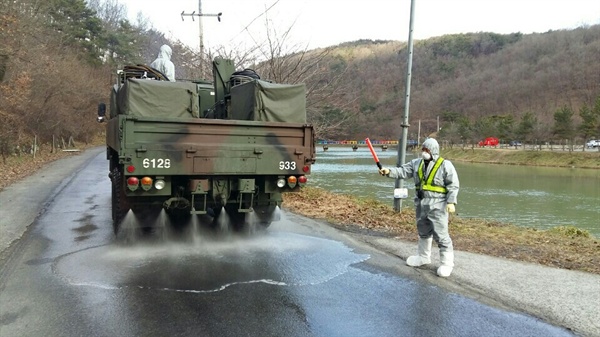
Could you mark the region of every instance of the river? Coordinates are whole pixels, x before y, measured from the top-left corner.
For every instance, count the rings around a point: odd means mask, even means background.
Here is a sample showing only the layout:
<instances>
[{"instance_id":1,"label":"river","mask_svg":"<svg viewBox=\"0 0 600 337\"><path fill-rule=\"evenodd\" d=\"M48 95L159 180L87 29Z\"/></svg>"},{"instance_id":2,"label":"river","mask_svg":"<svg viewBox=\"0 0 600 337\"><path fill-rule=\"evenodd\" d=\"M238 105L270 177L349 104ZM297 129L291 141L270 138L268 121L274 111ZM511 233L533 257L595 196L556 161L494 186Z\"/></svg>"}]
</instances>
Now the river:
<instances>
[{"instance_id":1,"label":"river","mask_svg":"<svg viewBox=\"0 0 600 337\"><path fill-rule=\"evenodd\" d=\"M458 172L461 186L458 197L457 214L464 218L471 217L498 221L525 227L548 229L552 227L569 225L586 230L596 237L600 239L600 170L557 168L453 162ZM313 165L308 185L323 188L333 192L377 199L393 206L394 180L380 176L369 150L362 147L355 151L348 147L331 147L326 151L317 147L317 162ZM394 150L383 151L378 149L378 156L384 166L395 166L398 153ZM413 207L414 185L412 180L405 180L404 184L409 190L409 199L402 200L402 207ZM411 153L407 153L407 161L415 157Z\"/></svg>"}]
</instances>

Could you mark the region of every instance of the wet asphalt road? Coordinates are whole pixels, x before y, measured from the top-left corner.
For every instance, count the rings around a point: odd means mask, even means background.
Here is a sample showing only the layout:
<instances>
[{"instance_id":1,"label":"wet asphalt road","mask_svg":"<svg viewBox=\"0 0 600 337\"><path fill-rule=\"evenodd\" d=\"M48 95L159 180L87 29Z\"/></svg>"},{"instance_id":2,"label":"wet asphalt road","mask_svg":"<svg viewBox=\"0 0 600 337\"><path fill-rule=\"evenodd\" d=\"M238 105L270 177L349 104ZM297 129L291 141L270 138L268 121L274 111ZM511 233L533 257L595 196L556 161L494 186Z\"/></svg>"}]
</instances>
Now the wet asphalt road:
<instances>
[{"instance_id":1,"label":"wet asphalt road","mask_svg":"<svg viewBox=\"0 0 600 337\"><path fill-rule=\"evenodd\" d=\"M105 156L102 151L74 172L51 196L43 211L18 241L2 254L0 270L0 336L356 336L572 336L570 331L547 324L531 316L496 308L446 290L414 277L397 257L377 250L321 223L287 213L266 232L248 236L201 231L185 238L169 236L164 240L150 236L125 245L116 241L112 233L110 218L110 187Z\"/></svg>"}]
</instances>

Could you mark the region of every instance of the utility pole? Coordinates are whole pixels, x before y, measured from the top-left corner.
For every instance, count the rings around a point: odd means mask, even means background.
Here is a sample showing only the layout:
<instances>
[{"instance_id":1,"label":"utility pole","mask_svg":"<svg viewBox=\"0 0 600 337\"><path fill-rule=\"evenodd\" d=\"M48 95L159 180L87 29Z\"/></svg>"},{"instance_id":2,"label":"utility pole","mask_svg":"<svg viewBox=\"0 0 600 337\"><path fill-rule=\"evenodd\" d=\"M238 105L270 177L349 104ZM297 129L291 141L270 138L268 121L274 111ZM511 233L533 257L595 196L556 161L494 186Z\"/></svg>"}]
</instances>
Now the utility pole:
<instances>
[{"instance_id":1,"label":"utility pole","mask_svg":"<svg viewBox=\"0 0 600 337\"><path fill-rule=\"evenodd\" d=\"M398 157L397 162L397 167L399 167L405 163L407 142L408 135L409 119L410 94L413 48L413 28L415 0L411 0L411 4L409 28L408 51L408 62L405 93L405 106L403 118L401 126L402 130L401 138L399 141ZM401 210L402 204L401 198L394 197L394 209L397 213ZM395 181L395 189L403 188L403 180L398 178Z\"/></svg>"},{"instance_id":2,"label":"utility pole","mask_svg":"<svg viewBox=\"0 0 600 337\"><path fill-rule=\"evenodd\" d=\"M218 17L217 18L220 23L222 13L220 12L217 14L208 14L202 13L202 0L198 0L198 14L194 11L189 14L182 10L181 17L184 22L184 16L191 16L193 21L195 21L194 17L197 16L199 17L199 43L200 67L201 75L204 79L205 75L204 68L204 50L203 33L202 16Z\"/></svg>"}]
</instances>

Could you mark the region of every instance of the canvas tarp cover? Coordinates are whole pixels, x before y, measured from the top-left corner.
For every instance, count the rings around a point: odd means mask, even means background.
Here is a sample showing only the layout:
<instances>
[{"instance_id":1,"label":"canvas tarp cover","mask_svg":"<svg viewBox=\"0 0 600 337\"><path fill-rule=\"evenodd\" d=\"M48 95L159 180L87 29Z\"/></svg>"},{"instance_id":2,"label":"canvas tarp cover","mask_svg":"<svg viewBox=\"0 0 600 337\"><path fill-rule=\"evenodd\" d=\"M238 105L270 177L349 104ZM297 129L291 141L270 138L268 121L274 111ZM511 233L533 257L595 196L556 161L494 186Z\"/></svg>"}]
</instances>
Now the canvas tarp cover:
<instances>
[{"instance_id":1,"label":"canvas tarp cover","mask_svg":"<svg viewBox=\"0 0 600 337\"><path fill-rule=\"evenodd\" d=\"M199 117L199 103L196 84L188 82L175 82L140 79L129 79L120 89L117 96L118 112L121 114L150 117Z\"/></svg>"},{"instance_id":2,"label":"canvas tarp cover","mask_svg":"<svg viewBox=\"0 0 600 337\"><path fill-rule=\"evenodd\" d=\"M289 84L275 84L260 80L253 80L253 81L238 85L231 88L231 106L230 119L257 121L283 122L294 123L306 123L306 117L305 88L304 84L291 85Z\"/></svg>"}]
</instances>

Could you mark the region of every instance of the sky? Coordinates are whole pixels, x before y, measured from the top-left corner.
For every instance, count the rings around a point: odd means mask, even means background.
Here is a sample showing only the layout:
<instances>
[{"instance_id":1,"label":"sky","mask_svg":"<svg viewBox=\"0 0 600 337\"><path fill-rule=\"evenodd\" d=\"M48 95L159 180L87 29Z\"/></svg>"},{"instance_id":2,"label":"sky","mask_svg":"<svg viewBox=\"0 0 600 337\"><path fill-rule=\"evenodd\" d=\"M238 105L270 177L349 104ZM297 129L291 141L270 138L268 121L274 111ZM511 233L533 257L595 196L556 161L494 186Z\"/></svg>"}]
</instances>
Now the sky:
<instances>
[{"instance_id":1,"label":"sky","mask_svg":"<svg viewBox=\"0 0 600 337\"><path fill-rule=\"evenodd\" d=\"M220 23L215 16L205 16L202 20L204 49L212 49L223 46L229 50L238 47L251 47L265 42L267 20L278 36L290 30L287 44L309 48L325 47L362 39L408 41L410 21L411 0L186 0L118 0L127 7L130 19L135 23L138 12L150 20L153 26L171 38L177 39L194 49L199 49L200 33L198 17L193 22L190 16L182 18L181 13L198 13L199 1L204 15L222 13ZM502 34L520 32L525 34L546 32L550 30L571 29L586 25L600 24L600 0L414 0L413 39L418 40L449 34L476 32L492 32Z\"/></svg>"}]
</instances>

